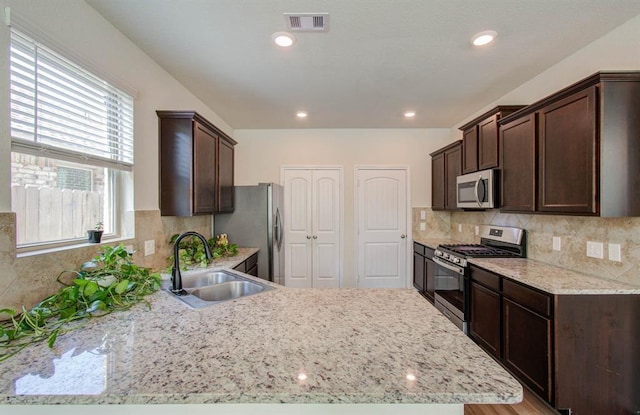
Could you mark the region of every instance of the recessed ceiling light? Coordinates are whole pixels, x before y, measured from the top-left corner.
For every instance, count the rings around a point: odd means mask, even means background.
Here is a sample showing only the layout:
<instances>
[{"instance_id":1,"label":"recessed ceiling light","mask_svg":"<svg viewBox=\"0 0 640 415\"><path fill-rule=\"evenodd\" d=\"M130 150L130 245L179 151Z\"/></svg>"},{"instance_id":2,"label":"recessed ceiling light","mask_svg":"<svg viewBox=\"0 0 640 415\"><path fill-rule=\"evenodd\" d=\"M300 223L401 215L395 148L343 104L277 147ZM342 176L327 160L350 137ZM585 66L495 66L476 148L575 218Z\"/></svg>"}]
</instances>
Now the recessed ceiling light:
<instances>
[{"instance_id":1,"label":"recessed ceiling light","mask_svg":"<svg viewBox=\"0 0 640 415\"><path fill-rule=\"evenodd\" d=\"M281 47L288 47L292 46L295 42L295 37L291 34L287 32L275 32L272 36L272 41L273 39L274 43Z\"/></svg>"},{"instance_id":2,"label":"recessed ceiling light","mask_svg":"<svg viewBox=\"0 0 640 415\"><path fill-rule=\"evenodd\" d=\"M416 116L416 113L413 111L408 111L404 113L405 118L412 118Z\"/></svg>"},{"instance_id":3,"label":"recessed ceiling light","mask_svg":"<svg viewBox=\"0 0 640 415\"><path fill-rule=\"evenodd\" d=\"M307 113L303 111L300 111L296 113L296 116L299 118L305 118L309 115Z\"/></svg>"},{"instance_id":4,"label":"recessed ceiling light","mask_svg":"<svg viewBox=\"0 0 640 415\"><path fill-rule=\"evenodd\" d=\"M492 30L480 32L471 37L471 43L475 46L483 46L488 44L494 41L497 36L497 32Z\"/></svg>"}]
</instances>

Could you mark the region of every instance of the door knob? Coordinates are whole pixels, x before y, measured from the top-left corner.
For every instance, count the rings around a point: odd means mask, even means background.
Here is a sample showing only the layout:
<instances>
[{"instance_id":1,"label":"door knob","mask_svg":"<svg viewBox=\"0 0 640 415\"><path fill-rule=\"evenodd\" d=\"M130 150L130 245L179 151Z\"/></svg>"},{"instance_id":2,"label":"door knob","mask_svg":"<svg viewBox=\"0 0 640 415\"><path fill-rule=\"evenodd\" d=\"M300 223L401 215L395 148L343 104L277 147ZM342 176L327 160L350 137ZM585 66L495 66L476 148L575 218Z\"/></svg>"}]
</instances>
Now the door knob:
<instances>
[{"instance_id":1,"label":"door knob","mask_svg":"<svg viewBox=\"0 0 640 415\"><path fill-rule=\"evenodd\" d=\"M405 239L406 237L405 233L404 235L403 233L401 236L402 239Z\"/></svg>"},{"instance_id":2,"label":"door knob","mask_svg":"<svg viewBox=\"0 0 640 415\"><path fill-rule=\"evenodd\" d=\"M317 239L318 238L316 234L315 236L314 234L313 239Z\"/></svg>"},{"instance_id":3,"label":"door knob","mask_svg":"<svg viewBox=\"0 0 640 415\"><path fill-rule=\"evenodd\" d=\"M306 236L307 239L311 239L311 236L309 235Z\"/></svg>"}]
</instances>

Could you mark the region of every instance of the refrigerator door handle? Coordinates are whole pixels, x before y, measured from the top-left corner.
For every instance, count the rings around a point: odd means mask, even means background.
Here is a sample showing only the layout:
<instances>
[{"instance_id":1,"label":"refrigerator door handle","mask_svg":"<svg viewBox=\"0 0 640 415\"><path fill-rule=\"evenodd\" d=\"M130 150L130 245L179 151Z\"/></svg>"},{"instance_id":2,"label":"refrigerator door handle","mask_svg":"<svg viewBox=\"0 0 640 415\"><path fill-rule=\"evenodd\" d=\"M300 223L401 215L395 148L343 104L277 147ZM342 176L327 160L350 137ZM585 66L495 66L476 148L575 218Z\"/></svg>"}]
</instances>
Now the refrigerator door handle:
<instances>
[{"instance_id":1,"label":"refrigerator door handle","mask_svg":"<svg viewBox=\"0 0 640 415\"><path fill-rule=\"evenodd\" d=\"M275 237L278 249L281 249L282 239L282 232L283 234L282 225L282 220L280 215L279 208L276 209L275 222Z\"/></svg>"}]
</instances>

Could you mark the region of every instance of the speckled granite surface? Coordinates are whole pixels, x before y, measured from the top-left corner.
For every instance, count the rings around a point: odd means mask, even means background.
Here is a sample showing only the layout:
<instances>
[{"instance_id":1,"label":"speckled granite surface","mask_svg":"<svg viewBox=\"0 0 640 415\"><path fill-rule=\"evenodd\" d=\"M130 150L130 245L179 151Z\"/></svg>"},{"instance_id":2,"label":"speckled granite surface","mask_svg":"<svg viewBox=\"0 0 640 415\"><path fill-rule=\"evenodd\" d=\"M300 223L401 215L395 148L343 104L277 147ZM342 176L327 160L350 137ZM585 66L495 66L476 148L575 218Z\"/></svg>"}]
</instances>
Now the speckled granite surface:
<instances>
[{"instance_id":1,"label":"speckled granite surface","mask_svg":"<svg viewBox=\"0 0 640 415\"><path fill-rule=\"evenodd\" d=\"M29 348L0 365L0 402L7 404L80 404L113 403L122 404L207 403L511 403L521 401L522 389L519 384L431 305L413 290L293 289L278 286L275 290L197 310L190 309L163 291L150 297L151 309L140 305L125 313L118 313L90 321L81 329L60 337L53 351L43 345Z\"/></svg>"},{"instance_id":2,"label":"speckled granite surface","mask_svg":"<svg viewBox=\"0 0 640 415\"><path fill-rule=\"evenodd\" d=\"M504 259L496 258L492 259L470 258L469 262L519 282L552 294L562 295L615 294L640 294L640 287L635 286L611 280L601 279L533 260L527 259L514 259L510 258Z\"/></svg>"},{"instance_id":3,"label":"speckled granite surface","mask_svg":"<svg viewBox=\"0 0 640 415\"><path fill-rule=\"evenodd\" d=\"M530 259L498 258L468 258L469 262L501 275L551 294L566 295L613 294L640 294L640 287L612 280L596 278L588 275ZM414 238L415 241L434 249L440 244L453 244L462 242L444 238Z\"/></svg>"}]
</instances>

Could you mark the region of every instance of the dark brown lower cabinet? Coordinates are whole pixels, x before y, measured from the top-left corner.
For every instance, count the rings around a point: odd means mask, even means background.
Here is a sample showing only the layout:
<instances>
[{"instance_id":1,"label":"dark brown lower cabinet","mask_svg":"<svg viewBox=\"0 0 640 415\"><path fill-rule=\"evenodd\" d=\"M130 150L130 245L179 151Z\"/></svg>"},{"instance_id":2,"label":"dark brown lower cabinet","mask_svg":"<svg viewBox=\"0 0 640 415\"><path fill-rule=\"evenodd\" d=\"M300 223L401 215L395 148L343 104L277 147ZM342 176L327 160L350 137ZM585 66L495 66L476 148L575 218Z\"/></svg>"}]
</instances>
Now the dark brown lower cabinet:
<instances>
[{"instance_id":1,"label":"dark brown lower cabinet","mask_svg":"<svg viewBox=\"0 0 640 415\"><path fill-rule=\"evenodd\" d=\"M552 335L552 323L550 319L543 317L524 307L504 297L503 305L504 353L503 361L506 367L512 371L517 377L531 388L537 394L548 402L553 402L551 373L552 369L551 343Z\"/></svg>"},{"instance_id":2,"label":"dark brown lower cabinet","mask_svg":"<svg viewBox=\"0 0 640 415\"><path fill-rule=\"evenodd\" d=\"M426 246L414 241L413 281L413 286L432 303L434 302L435 278L435 264L432 260L434 250Z\"/></svg>"},{"instance_id":3,"label":"dark brown lower cabinet","mask_svg":"<svg viewBox=\"0 0 640 415\"><path fill-rule=\"evenodd\" d=\"M258 276L258 263L257 265L258 257L258 253L255 253L238 265L233 269L253 276Z\"/></svg>"},{"instance_id":4,"label":"dark brown lower cabinet","mask_svg":"<svg viewBox=\"0 0 640 415\"><path fill-rule=\"evenodd\" d=\"M425 288L424 295L430 302L434 303L435 287L435 262L431 259L433 256L433 249L429 252L431 253L427 252L427 256L425 256Z\"/></svg>"},{"instance_id":5,"label":"dark brown lower cabinet","mask_svg":"<svg viewBox=\"0 0 640 415\"><path fill-rule=\"evenodd\" d=\"M473 265L470 270L471 286L469 335L481 347L496 358L516 377L552 406L564 413L575 415L636 415L640 413L640 348L637 343L640 338L640 294L616 294L552 295Z\"/></svg>"},{"instance_id":6,"label":"dark brown lower cabinet","mask_svg":"<svg viewBox=\"0 0 640 415\"><path fill-rule=\"evenodd\" d=\"M471 282L471 295L473 299L471 303L471 312L469 330L469 335L473 339L486 351L490 354L499 359L502 357L501 338L501 295L475 282Z\"/></svg>"}]
</instances>

